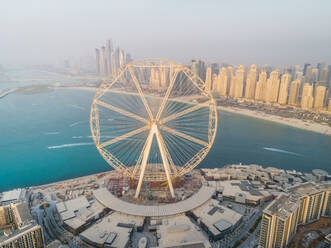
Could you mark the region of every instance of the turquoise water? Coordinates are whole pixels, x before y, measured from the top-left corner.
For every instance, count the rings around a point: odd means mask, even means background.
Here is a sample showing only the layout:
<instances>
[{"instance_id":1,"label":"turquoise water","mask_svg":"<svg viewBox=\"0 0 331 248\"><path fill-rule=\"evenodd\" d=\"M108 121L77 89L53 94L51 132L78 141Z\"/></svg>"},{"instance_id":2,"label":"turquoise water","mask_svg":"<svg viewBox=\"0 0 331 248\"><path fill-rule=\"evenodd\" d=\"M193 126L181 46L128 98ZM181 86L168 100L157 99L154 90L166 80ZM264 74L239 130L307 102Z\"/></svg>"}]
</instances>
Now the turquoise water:
<instances>
[{"instance_id":1,"label":"turquoise water","mask_svg":"<svg viewBox=\"0 0 331 248\"><path fill-rule=\"evenodd\" d=\"M104 162L92 142L89 126L89 117L90 103L95 93L94 91L60 89L51 92L31 95L23 95L11 94L0 100L0 111L1 115L0 124L0 191L25 186L43 184L104 171L111 170L110 166ZM199 167L217 167L227 164L241 162L245 164L253 163L287 169L295 169L305 172L309 172L315 168L321 168L331 172L331 137L266 121L231 113L219 112L219 126L214 144L211 150Z\"/></svg>"}]
</instances>

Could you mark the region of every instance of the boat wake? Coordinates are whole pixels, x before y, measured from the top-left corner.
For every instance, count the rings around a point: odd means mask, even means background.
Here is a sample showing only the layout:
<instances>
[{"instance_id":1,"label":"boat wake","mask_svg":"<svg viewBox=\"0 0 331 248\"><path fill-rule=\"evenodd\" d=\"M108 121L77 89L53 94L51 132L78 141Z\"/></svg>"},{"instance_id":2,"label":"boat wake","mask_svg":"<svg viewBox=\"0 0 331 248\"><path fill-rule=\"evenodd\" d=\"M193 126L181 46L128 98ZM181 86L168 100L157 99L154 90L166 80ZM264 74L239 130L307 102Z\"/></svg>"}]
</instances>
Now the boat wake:
<instances>
[{"instance_id":1,"label":"boat wake","mask_svg":"<svg viewBox=\"0 0 331 248\"><path fill-rule=\"evenodd\" d=\"M82 107L77 105L70 104L69 106L70 106L77 109L84 110L86 109Z\"/></svg>"},{"instance_id":2,"label":"boat wake","mask_svg":"<svg viewBox=\"0 0 331 248\"><path fill-rule=\"evenodd\" d=\"M71 127L78 125L87 121L77 121L79 122L75 122L69 125Z\"/></svg>"},{"instance_id":3,"label":"boat wake","mask_svg":"<svg viewBox=\"0 0 331 248\"><path fill-rule=\"evenodd\" d=\"M93 145L95 143L91 142L87 142L83 143L78 143L66 144L54 146L49 146L48 149L58 149L70 147L81 146Z\"/></svg>"},{"instance_id":4,"label":"boat wake","mask_svg":"<svg viewBox=\"0 0 331 248\"><path fill-rule=\"evenodd\" d=\"M264 147L263 149L270 151L282 153L293 155L298 156L304 156L301 154L297 153L284 150L275 148Z\"/></svg>"},{"instance_id":5,"label":"boat wake","mask_svg":"<svg viewBox=\"0 0 331 248\"><path fill-rule=\"evenodd\" d=\"M56 135L60 133L61 132L47 132L44 134L49 135Z\"/></svg>"}]
</instances>

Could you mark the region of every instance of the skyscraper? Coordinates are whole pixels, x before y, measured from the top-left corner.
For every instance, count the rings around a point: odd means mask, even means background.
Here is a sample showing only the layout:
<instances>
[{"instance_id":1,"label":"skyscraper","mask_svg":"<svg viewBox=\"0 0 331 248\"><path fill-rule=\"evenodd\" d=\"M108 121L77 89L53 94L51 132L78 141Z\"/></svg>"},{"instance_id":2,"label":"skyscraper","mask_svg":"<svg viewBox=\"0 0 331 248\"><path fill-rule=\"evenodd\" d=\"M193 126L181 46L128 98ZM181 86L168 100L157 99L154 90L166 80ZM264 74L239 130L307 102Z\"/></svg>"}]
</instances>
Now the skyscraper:
<instances>
[{"instance_id":1,"label":"skyscraper","mask_svg":"<svg viewBox=\"0 0 331 248\"><path fill-rule=\"evenodd\" d=\"M312 109L314 101L313 92L313 85L309 84L310 83L305 83L303 87L303 89L301 99L301 108L308 110Z\"/></svg>"},{"instance_id":2,"label":"skyscraper","mask_svg":"<svg viewBox=\"0 0 331 248\"><path fill-rule=\"evenodd\" d=\"M257 68L254 64L250 66L250 68L249 73L248 73L246 81L245 98L250 99L254 99L256 86L257 72Z\"/></svg>"},{"instance_id":3,"label":"skyscraper","mask_svg":"<svg viewBox=\"0 0 331 248\"><path fill-rule=\"evenodd\" d=\"M312 70L313 69L311 65L308 65L306 68L305 72L304 73L304 77L306 82L312 83L312 77L313 79Z\"/></svg>"},{"instance_id":4,"label":"skyscraper","mask_svg":"<svg viewBox=\"0 0 331 248\"><path fill-rule=\"evenodd\" d=\"M212 78L212 72L211 67L208 67L206 71L206 75L205 86L208 90L211 90Z\"/></svg>"},{"instance_id":5,"label":"skyscraper","mask_svg":"<svg viewBox=\"0 0 331 248\"><path fill-rule=\"evenodd\" d=\"M242 98L243 96L244 85L244 81L245 71L244 66L240 65L236 72L235 79L235 88L234 97L237 98Z\"/></svg>"},{"instance_id":6,"label":"skyscraper","mask_svg":"<svg viewBox=\"0 0 331 248\"><path fill-rule=\"evenodd\" d=\"M113 60L112 58L113 64L113 70L116 71L117 71L118 68L120 68L120 48L117 48L113 54Z\"/></svg>"},{"instance_id":7,"label":"skyscraper","mask_svg":"<svg viewBox=\"0 0 331 248\"><path fill-rule=\"evenodd\" d=\"M228 95L229 77L229 72L227 68L226 67L222 67L218 77L219 78L218 80L219 88L217 90L221 96L226 96Z\"/></svg>"},{"instance_id":8,"label":"skyscraper","mask_svg":"<svg viewBox=\"0 0 331 248\"><path fill-rule=\"evenodd\" d=\"M288 88L290 81L291 75L287 73L282 75L281 80L279 93L278 102L279 104L283 104L283 105L287 104L288 92Z\"/></svg>"},{"instance_id":9,"label":"skyscraper","mask_svg":"<svg viewBox=\"0 0 331 248\"><path fill-rule=\"evenodd\" d=\"M112 72L112 59L113 47L112 42L111 40L107 40L106 45L106 52L107 64L108 74L112 74L113 70Z\"/></svg>"},{"instance_id":10,"label":"skyscraper","mask_svg":"<svg viewBox=\"0 0 331 248\"><path fill-rule=\"evenodd\" d=\"M294 106L296 106L298 103L298 99L300 86L300 82L299 80L295 80L291 82L291 84L290 88L288 104Z\"/></svg>"},{"instance_id":11,"label":"skyscraper","mask_svg":"<svg viewBox=\"0 0 331 248\"><path fill-rule=\"evenodd\" d=\"M321 77L323 69L327 67L326 66L325 62L321 62L317 64L318 74L318 79L316 80L321 81Z\"/></svg>"},{"instance_id":12,"label":"skyscraper","mask_svg":"<svg viewBox=\"0 0 331 248\"><path fill-rule=\"evenodd\" d=\"M278 97L280 80L279 79L279 71L277 70L273 70L275 71L272 71L268 80L267 81L267 86L265 100L268 103L272 103L277 102Z\"/></svg>"},{"instance_id":13,"label":"skyscraper","mask_svg":"<svg viewBox=\"0 0 331 248\"><path fill-rule=\"evenodd\" d=\"M97 47L95 50L96 58L96 65L97 75L100 75L100 51Z\"/></svg>"},{"instance_id":14,"label":"skyscraper","mask_svg":"<svg viewBox=\"0 0 331 248\"><path fill-rule=\"evenodd\" d=\"M218 84L219 84L218 79L218 77L216 73L213 73L212 76L212 89L213 91L217 91L217 87L219 87Z\"/></svg>"},{"instance_id":15,"label":"skyscraper","mask_svg":"<svg viewBox=\"0 0 331 248\"><path fill-rule=\"evenodd\" d=\"M200 61L192 60L191 69L192 71L204 81L205 79L205 65L203 61L199 60Z\"/></svg>"},{"instance_id":16,"label":"skyscraper","mask_svg":"<svg viewBox=\"0 0 331 248\"><path fill-rule=\"evenodd\" d=\"M312 65L309 63L305 63L304 65L303 72L303 76L307 75L306 74L307 68L308 67Z\"/></svg>"},{"instance_id":17,"label":"skyscraper","mask_svg":"<svg viewBox=\"0 0 331 248\"><path fill-rule=\"evenodd\" d=\"M102 46L101 49L100 60L99 64L100 62L100 73L102 76L106 76L108 73L107 62L106 55L106 51L105 46Z\"/></svg>"},{"instance_id":18,"label":"skyscraper","mask_svg":"<svg viewBox=\"0 0 331 248\"><path fill-rule=\"evenodd\" d=\"M327 90L325 86L322 86L320 85L316 87L315 94L314 108L317 110L322 110L324 108L326 100L327 92Z\"/></svg>"},{"instance_id":19,"label":"skyscraper","mask_svg":"<svg viewBox=\"0 0 331 248\"><path fill-rule=\"evenodd\" d=\"M119 67L121 67L126 64L124 51L121 49L119 49Z\"/></svg>"},{"instance_id":20,"label":"skyscraper","mask_svg":"<svg viewBox=\"0 0 331 248\"><path fill-rule=\"evenodd\" d=\"M264 101L266 92L267 74L265 71L261 71L259 75L259 79L256 85L255 96L255 100L262 101Z\"/></svg>"}]
</instances>

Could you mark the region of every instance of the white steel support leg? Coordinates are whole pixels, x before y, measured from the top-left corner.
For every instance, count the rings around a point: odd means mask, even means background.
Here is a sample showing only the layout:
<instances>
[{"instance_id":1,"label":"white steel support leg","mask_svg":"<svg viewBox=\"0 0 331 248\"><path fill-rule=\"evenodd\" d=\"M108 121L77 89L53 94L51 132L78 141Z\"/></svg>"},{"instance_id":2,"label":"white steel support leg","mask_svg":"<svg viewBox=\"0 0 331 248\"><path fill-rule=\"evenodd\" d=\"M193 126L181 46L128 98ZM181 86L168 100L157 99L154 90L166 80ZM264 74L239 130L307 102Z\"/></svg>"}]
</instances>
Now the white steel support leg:
<instances>
[{"instance_id":1,"label":"white steel support leg","mask_svg":"<svg viewBox=\"0 0 331 248\"><path fill-rule=\"evenodd\" d=\"M174 191L171 180L170 173L169 164L167 159L166 154L165 148L162 141L162 137L160 133L156 124L154 123L148 136L145 149L143 152L143 157L141 165L141 169L138 183L135 195L135 198L138 198L141 188L143 181L145 171L148 160L149 155L154 135L156 135L156 137L160 151L167 178L168 183L169 187L172 197L175 197Z\"/></svg>"},{"instance_id":2,"label":"white steel support leg","mask_svg":"<svg viewBox=\"0 0 331 248\"><path fill-rule=\"evenodd\" d=\"M139 180L135 195L135 198L138 198L141 188L145 171L148 160L149 155L155 131L154 128L155 130L154 126L156 127L155 123L152 127L152 128L149 133L146 143L146 146L144 151L143 152L143 157L140 169L141 169L140 173Z\"/></svg>"},{"instance_id":3,"label":"white steel support leg","mask_svg":"<svg viewBox=\"0 0 331 248\"><path fill-rule=\"evenodd\" d=\"M170 172L169 163L166 154L165 148L163 144L164 144L162 138L162 137L157 127L156 128L156 136L157 140L161 155L163 164L165 169L167 179L169 188L171 193L171 195L174 199L175 196L173 186L171 181Z\"/></svg>"}]
</instances>

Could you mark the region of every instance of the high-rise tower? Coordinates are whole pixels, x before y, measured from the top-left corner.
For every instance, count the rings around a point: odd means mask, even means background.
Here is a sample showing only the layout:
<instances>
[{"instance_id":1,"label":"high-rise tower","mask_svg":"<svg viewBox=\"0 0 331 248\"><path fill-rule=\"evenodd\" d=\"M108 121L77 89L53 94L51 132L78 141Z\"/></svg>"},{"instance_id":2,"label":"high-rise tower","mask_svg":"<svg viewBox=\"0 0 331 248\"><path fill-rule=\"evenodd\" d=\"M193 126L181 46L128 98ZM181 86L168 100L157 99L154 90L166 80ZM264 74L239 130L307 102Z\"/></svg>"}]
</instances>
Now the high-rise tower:
<instances>
[{"instance_id":1,"label":"high-rise tower","mask_svg":"<svg viewBox=\"0 0 331 248\"><path fill-rule=\"evenodd\" d=\"M325 86L322 86L320 85L316 87L315 95L314 108L318 110L320 110L324 108L326 100L327 92L327 90Z\"/></svg>"},{"instance_id":2,"label":"high-rise tower","mask_svg":"<svg viewBox=\"0 0 331 248\"><path fill-rule=\"evenodd\" d=\"M283 104L283 105L287 104L288 92L288 88L290 81L291 75L287 73L282 75L281 80L279 93L278 102L279 104Z\"/></svg>"},{"instance_id":3,"label":"high-rise tower","mask_svg":"<svg viewBox=\"0 0 331 248\"><path fill-rule=\"evenodd\" d=\"M257 68L254 64L250 66L250 70L247 76L246 83L245 98L250 99L254 99L255 93L256 84L257 74Z\"/></svg>"},{"instance_id":4,"label":"high-rise tower","mask_svg":"<svg viewBox=\"0 0 331 248\"><path fill-rule=\"evenodd\" d=\"M259 75L259 79L256 85L255 96L255 100L262 101L264 101L266 92L267 74L265 71L262 71Z\"/></svg>"},{"instance_id":5,"label":"high-rise tower","mask_svg":"<svg viewBox=\"0 0 331 248\"><path fill-rule=\"evenodd\" d=\"M303 87L301 99L301 108L309 110L310 109L312 109L314 101L313 92L313 85L309 84L310 83L305 83Z\"/></svg>"},{"instance_id":6,"label":"high-rise tower","mask_svg":"<svg viewBox=\"0 0 331 248\"><path fill-rule=\"evenodd\" d=\"M208 67L206 71L206 75L205 86L208 90L211 90L212 78L212 72L211 67Z\"/></svg>"},{"instance_id":7,"label":"high-rise tower","mask_svg":"<svg viewBox=\"0 0 331 248\"><path fill-rule=\"evenodd\" d=\"M268 80L267 81L267 86L265 100L268 103L273 103L277 102L279 90L280 81L279 78L279 71L277 70L273 70L275 71L272 71Z\"/></svg>"},{"instance_id":8,"label":"high-rise tower","mask_svg":"<svg viewBox=\"0 0 331 248\"><path fill-rule=\"evenodd\" d=\"M235 88L234 97L237 98L241 98L243 97L244 81L245 71L244 66L240 65L236 72L235 81Z\"/></svg>"},{"instance_id":9,"label":"high-rise tower","mask_svg":"<svg viewBox=\"0 0 331 248\"><path fill-rule=\"evenodd\" d=\"M100 51L97 47L95 50L96 60L96 67L97 75L100 75L101 72L100 67Z\"/></svg>"},{"instance_id":10,"label":"high-rise tower","mask_svg":"<svg viewBox=\"0 0 331 248\"><path fill-rule=\"evenodd\" d=\"M290 88L289 98L288 103L289 105L296 106L298 103L298 99L300 86L300 82L299 80L296 80L292 81Z\"/></svg>"},{"instance_id":11,"label":"high-rise tower","mask_svg":"<svg viewBox=\"0 0 331 248\"><path fill-rule=\"evenodd\" d=\"M106 45L106 52L107 64L108 74L112 74L113 70L112 72L112 57L113 49L113 45L111 40L107 40Z\"/></svg>"}]
</instances>

